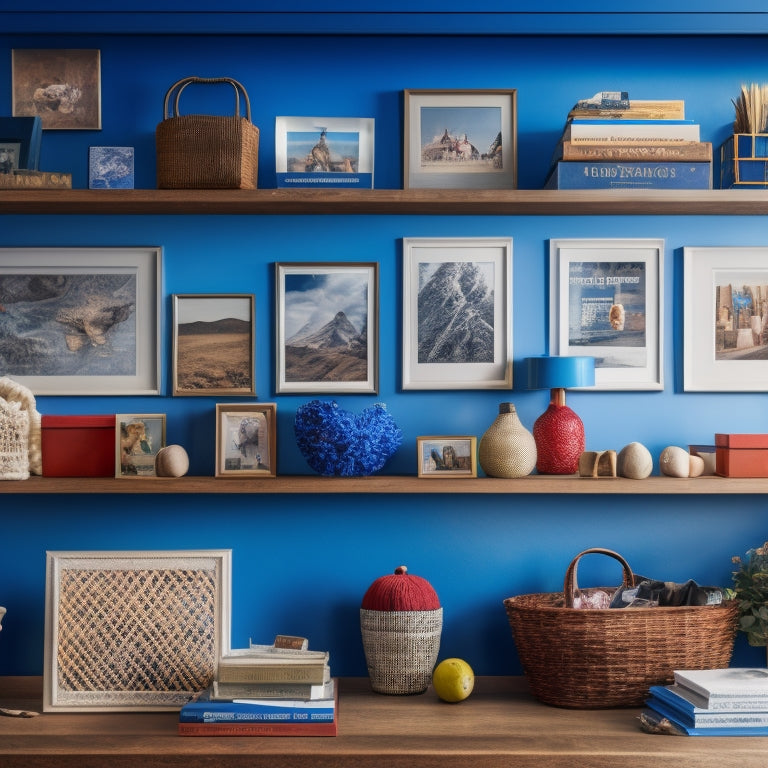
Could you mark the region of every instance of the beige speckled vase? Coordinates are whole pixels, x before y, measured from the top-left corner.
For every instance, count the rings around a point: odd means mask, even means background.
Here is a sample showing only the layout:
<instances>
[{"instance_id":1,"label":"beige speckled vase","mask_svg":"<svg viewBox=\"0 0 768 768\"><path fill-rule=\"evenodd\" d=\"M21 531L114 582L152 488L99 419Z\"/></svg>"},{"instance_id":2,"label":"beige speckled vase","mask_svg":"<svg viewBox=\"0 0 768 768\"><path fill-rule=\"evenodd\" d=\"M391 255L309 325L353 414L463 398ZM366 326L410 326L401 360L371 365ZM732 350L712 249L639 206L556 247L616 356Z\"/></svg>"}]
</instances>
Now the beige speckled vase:
<instances>
[{"instance_id":1,"label":"beige speckled vase","mask_svg":"<svg viewBox=\"0 0 768 768\"><path fill-rule=\"evenodd\" d=\"M536 466L537 450L533 434L522 425L513 403L500 403L499 414L480 440L478 454L479 464L488 477L513 478L528 476Z\"/></svg>"}]
</instances>

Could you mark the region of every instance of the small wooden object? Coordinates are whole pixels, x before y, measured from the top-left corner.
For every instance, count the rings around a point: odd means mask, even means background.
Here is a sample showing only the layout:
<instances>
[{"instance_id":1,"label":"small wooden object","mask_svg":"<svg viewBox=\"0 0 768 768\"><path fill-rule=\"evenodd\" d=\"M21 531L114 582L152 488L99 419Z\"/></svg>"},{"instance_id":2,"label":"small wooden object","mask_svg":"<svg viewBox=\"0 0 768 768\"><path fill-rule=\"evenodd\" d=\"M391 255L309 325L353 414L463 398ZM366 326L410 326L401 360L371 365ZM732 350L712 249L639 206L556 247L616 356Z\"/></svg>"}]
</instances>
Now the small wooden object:
<instances>
[{"instance_id":1,"label":"small wooden object","mask_svg":"<svg viewBox=\"0 0 768 768\"><path fill-rule=\"evenodd\" d=\"M617 477L617 455L615 450L606 450L604 451L586 451L582 453L579 459L579 476L584 477Z\"/></svg>"}]
</instances>

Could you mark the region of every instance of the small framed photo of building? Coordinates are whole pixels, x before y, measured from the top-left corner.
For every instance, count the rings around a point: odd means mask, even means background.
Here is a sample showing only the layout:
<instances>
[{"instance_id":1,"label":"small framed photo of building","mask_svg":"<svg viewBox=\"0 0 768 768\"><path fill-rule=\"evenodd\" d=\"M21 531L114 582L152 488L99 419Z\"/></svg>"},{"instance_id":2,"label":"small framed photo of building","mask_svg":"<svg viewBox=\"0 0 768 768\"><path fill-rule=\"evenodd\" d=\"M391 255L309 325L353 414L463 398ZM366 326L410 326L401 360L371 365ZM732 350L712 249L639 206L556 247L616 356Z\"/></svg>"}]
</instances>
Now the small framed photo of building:
<instances>
[{"instance_id":1,"label":"small framed photo of building","mask_svg":"<svg viewBox=\"0 0 768 768\"><path fill-rule=\"evenodd\" d=\"M417 438L418 470L418 478L472 478L477 476L477 465L476 436L425 436Z\"/></svg>"},{"instance_id":2,"label":"small framed photo of building","mask_svg":"<svg viewBox=\"0 0 768 768\"><path fill-rule=\"evenodd\" d=\"M72 130L101 130L101 94L100 51L91 49L12 49L12 116L40 116L43 129Z\"/></svg>"},{"instance_id":3,"label":"small framed photo of building","mask_svg":"<svg viewBox=\"0 0 768 768\"><path fill-rule=\"evenodd\" d=\"M116 414L116 477L123 478L155 477L155 460L158 453L165 446L166 434L166 414Z\"/></svg>"},{"instance_id":4,"label":"small framed photo of building","mask_svg":"<svg viewBox=\"0 0 768 768\"><path fill-rule=\"evenodd\" d=\"M173 298L173 395L244 396L255 396L254 353L255 325L255 297L251 294L175 294Z\"/></svg>"},{"instance_id":5,"label":"small framed photo of building","mask_svg":"<svg viewBox=\"0 0 768 768\"><path fill-rule=\"evenodd\" d=\"M404 188L483 189L515 189L517 185L517 110L516 89L460 90L404 90Z\"/></svg>"},{"instance_id":6,"label":"small framed photo of building","mask_svg":"<svg viewBox=\"0 0 768 768\"><path fill-rule=\"evenodd\" d=\"M216 404L216 458L215 477L238 477L249 476L276 477L277 420L275 403L251 403L247 404Z\"/></svg>"},{"instance_id":7,"label":"small framed photo of building","mask_svg":"<svg viewBox=\"0 0 768 768\"><path fill-rule=\"evenodd\" d=\"M663 390L663 305L664 239L559 239L550 241L550 354L554 356L581 355L595 357L595 385L584 389L609 390Z\"/></svg>"},{"instance_id":8,"label":"small framed photo of building","mask_svg":"<svg viewBox=\"0 0 768 768\"><path fill-rule=\"evenodd\" d=\"M379 264L374 262L356 263L278 263L275 268L276 286L276 392L281 393L360 393L375 394L378 390L378 284Z\"/></svg>"},{"instance_id":9,"label":"small framed photo of building","mask_svg":"<svg viewBox=\"0 0 768 768\"><path fill-rule=\"evenodd\" d=\"M768 248L747 246L684 247L684 337L683 378L685 391L764 392L768 389Z\"/></svg>"},{"instance_id":10,"label":"small framed photo of building","mask_svg":"<svg viewBox=\"0 0 768 768\"><path fill-rule=\"evenodd\" d=\"M302 188L334 187L348 189L372 189L374 164L374 118L285 117L277 116L276 121L276 179L278 188Z\"/></svg>"},{"instance_id":11,"label":"small framed photo of building","mask_svg":"<svg viewBox=\"0 0 768 768\"><path fill-rule=\"evenodd\" d=\"M407 238L403 240L403 306L402 389L446 390L509 389L512 385L512 240L508 238Z\"/></svg>"}]
</instances>

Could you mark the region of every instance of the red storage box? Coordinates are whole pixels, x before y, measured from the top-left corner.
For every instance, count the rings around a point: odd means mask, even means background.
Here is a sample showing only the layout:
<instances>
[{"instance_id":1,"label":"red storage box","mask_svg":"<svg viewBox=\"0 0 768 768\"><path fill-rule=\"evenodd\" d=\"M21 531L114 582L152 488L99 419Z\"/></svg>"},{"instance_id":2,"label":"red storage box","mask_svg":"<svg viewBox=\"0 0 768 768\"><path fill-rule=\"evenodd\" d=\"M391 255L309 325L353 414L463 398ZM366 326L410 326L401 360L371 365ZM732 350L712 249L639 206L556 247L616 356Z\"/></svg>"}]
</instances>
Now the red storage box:
<instances>
[{"instance_id":1,"label":"red storage box","mask_svg":"<svg viewBox=\"0 0 768 768\"><path fill-rule=\"evenodd\" d=\"M49 477L114 477L116 457L115 430L115 415L41 415L42 475Z\"/></svg>"},{"instance_id":2,"label":"red storage box","mask_svg":"<svg viewBox=\"0 0 768 768\"><path fill-rule=\"evenodd\" d=\"M738 434L716 433L715 437L716 455L716 474L727 477L768 477L768 434Z\"/></svg>"}]
</instances>

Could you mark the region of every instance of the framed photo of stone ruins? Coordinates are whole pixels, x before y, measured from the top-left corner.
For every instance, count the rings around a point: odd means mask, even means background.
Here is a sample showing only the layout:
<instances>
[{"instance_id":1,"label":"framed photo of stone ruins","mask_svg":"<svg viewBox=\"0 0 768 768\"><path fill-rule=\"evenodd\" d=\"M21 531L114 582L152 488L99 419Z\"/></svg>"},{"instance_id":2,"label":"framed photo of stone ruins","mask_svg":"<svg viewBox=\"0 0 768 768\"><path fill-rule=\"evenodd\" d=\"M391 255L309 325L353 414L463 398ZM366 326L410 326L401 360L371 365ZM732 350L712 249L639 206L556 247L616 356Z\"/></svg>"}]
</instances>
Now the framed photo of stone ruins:
<instances>
[{"instance_id":1,"label":"framed photo of stone ruins","mask_svg":"<svg viewBox=\"0 0 768 768\"><path fill-rule=\"evenodd\" d=\"M717 246L713 247L684 247L684 335L683 378L685 391L765 392L768 388L768 247L740 246Z\"/></svg>"}]
</instances>

